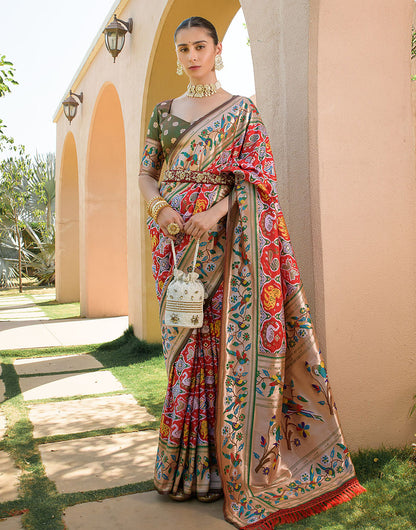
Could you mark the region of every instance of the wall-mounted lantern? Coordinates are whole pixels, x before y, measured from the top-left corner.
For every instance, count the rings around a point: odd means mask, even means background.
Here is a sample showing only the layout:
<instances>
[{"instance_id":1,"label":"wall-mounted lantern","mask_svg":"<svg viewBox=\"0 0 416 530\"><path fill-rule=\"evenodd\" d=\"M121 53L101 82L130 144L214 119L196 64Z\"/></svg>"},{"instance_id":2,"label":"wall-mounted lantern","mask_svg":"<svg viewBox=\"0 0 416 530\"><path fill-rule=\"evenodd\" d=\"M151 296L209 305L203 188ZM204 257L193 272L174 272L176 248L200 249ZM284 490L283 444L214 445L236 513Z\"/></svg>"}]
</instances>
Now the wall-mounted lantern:
<instances>
[{"instance_id":1,"label":"wall-mounted lantern","mask_svg":"<svg viewBox=\"0 0 416 530\"><path fill-rule=\"evenodd\" d=\"M77 97L82 104L83 100L83 91L79 94L74 93L70 89L70 95L63 101L62 106L63 104L64 113L66 117L69 121L71 123L77 112L77 108L79 104L73 96Z\"/></svg>"},{"instance_id":2,"label":"wall-mounted lantern","mask_svg":"<svg viewBox=\"0 0 416 530\"><path fill-rule=\"evenodd\" d=\"M132 18L129 18L127 22L116 18L116 14L114 14L114 18L112 22L104 29L105 39L106 48L113 57L115 62L116 58L122 49L124 45L126 32L132 32L133 22Z\"/></svg>"}]
</instances>

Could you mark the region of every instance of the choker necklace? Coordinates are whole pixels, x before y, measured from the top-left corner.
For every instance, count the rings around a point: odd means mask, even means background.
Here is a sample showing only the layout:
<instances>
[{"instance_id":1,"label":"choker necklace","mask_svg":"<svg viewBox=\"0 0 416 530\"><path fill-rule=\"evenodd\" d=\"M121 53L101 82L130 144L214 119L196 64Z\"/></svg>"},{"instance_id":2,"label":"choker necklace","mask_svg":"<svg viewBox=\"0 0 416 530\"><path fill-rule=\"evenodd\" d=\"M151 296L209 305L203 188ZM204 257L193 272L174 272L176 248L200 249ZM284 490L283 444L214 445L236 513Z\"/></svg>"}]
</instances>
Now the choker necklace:
<instances>
[{"instance_id":1,"label":"choker necklace","mask_svg":"<svg viewBox=\"0 0 416 530\"><path fill-rule=\"evenodd\" d=\"M220 82L216 80L216 83L211 84L207 84L201 85L203 84L195 85L189 84L187 88L186 95L193 98L197 97L199 98L203 97L210 96L216 93L221 86Z\"/></svg>"}]
</instances>

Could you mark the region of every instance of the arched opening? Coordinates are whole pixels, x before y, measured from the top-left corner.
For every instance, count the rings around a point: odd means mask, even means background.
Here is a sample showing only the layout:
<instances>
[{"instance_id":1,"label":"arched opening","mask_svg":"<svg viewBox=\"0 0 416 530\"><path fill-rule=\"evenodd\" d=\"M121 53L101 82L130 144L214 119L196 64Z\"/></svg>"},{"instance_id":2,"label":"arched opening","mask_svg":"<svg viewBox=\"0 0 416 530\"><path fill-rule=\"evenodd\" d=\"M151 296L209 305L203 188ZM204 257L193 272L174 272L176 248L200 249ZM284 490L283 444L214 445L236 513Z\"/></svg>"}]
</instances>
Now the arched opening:
<instances>
[{"instance_id":1,"label":"arched opening","mask_svg":"<svg viewBox=\"0 0 416 530\"><path fill-rule=\"evenodd\" d=\"M128 313L127 254L127 217L125 131L120 100L114 85L109 83L104 85L98 96L93 114L89 136L86 172L85 197L85 219L84 272L81 302L81 315L89 317L100 317L124 315Z\"/></svg>"},{"instance_id":2,"label":"arched opening","mask_svg":"<svg viewBox=\"0 0 416 530\"><path fill-rule=\"evenodd\" d=\"M254 74L250 40L242 7L240 8L233 18L222 40L222 56L224 64L224 68L217 72L217 76L223 88L232 94L237 94L251 98L255 102L255 91Z\"/></svg>"},{"instance_id":3,"label":"arched opening","mask_svg":"<svg viewBox=\"0 0 416 530\"><path fill-rule=\"evenodd\" d=\"M212 21L216 27L221 41L238 10L242 7L249 34L255 76L256 102L268 130L279 173L279 193L294 245L310 304L313 309L315 296L310 202L308 120L308 60L309 38L309 0L296 0L288 6L286 0L259 0L254 3L250 0L233 0L225 3L218 0L201 4L196 14L194 4L189 0L170 0L167 5L155 33L153 50L149 60L144 92L141 119L141 131L146 131L149 117L155 104L164 99L183 93L187 80L176 75L176 57L173 42L174 30L181 21L193 14L201 15ZM142 278L141 293L137 292L138 301L131 319L138 336L155 339L161 338L155 326L158 314L150 263L151 258L150 243L145 227L146 214L143 203L140 204L139 231L137 256L145 256L144 262L134 264L136 276Z\"/></svg>"},{"instance_id":4,"label":"arched opening","mask_svg":"<svg viewBox=\"0 0 416 530\"><path fill-rule=\"evenodd\" d=\"M166 7L155 35L155 42L152 55L149 60L149 66L144 91L141 130L146 131L149 118L154 106L159 102L183 93L186 87L187 81L184 76L176 76L176 57L173 39L174 31L181 21L193 15L203 16L214 23L221 41L234 16L240 7L239 0L230 0L226 2L219 0L213 0L199 5L196 12L195 3L190 0L172 0ZM133 315L132 321L136 332L149 340L160 340L160 332L159 325L154 325L160 321L151 267L151 256L150 239L147 234L146 223L147 214L141 201L140 230L140 257L145 257L140 265L142 281L142 291L139 296L142 304L137 304L137 315ZM140 141L144 141L143 134ZM143 146L142 142L140 152Z\"/></svg>"},{"instance_id":5,"label":"arched opening","mask_svg":"<svg viewBox=\"0 0 416 530\"><path fill-rule=\"evenodd\" d=\"M66 136L62 152L59 187L60 191L58 197L56 227L56 250L55 254L56 268L56 298L60 303L80 301L80 277L79 254L79 193L78 164L75 140L73 135L70 131Z\"/></svg>"}]
</instances>

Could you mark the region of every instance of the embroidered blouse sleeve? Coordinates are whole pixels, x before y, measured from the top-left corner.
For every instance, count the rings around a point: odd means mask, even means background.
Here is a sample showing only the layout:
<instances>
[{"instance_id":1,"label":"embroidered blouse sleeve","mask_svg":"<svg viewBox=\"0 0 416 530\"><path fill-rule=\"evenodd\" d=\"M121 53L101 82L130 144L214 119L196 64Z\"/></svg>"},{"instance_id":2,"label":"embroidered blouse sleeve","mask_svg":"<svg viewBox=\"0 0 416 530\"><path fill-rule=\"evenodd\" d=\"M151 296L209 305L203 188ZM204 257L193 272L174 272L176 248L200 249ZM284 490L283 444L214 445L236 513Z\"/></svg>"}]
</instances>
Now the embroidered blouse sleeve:
<instances>
[{"instance_id":1,"label":"embroidered blouse sleeve","mask_svg":"<svg viewBox=\"0 0 416 530\"><path fill-rule=\"evenodd\" d=\"M164 157L162 146L160 140L160 130L158 106L156 106L151 116L148 129L140 167L139 175L147 175L157 180L158 180L163 165Z\"/></svg>"}]
</instances>

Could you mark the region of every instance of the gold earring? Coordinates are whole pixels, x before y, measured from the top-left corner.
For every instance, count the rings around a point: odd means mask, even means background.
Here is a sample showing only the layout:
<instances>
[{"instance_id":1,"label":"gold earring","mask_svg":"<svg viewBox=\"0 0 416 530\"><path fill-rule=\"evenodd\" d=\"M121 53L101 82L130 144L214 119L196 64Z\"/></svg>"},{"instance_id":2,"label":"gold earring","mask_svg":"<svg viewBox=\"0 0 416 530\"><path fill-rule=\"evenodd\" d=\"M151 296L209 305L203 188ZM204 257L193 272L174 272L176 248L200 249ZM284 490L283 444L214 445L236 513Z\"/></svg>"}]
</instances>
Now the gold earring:
<instances>
[{"instance_id":1,"label":"gold earring","mask_svg":"<svg viewBox=\"0 0 416 530\"><path fill-rule=\"evenodd\" d=\"M221 54L217 54L215 58L215 68L216 70L220 70L223 69L224 66Z\"/></svg>"},{"instance_id":2,"label":"gold earring","mask_svg":"<svg viewBox=\"0 0 416 530\"><path fill-rule=\"evenodd\" d=\"M182 74L183 76L183 68L180 62L179 61L178 59L177 62L177 67L176 71L177 75L181 76Z\"/></svg>"}]
</instances>

